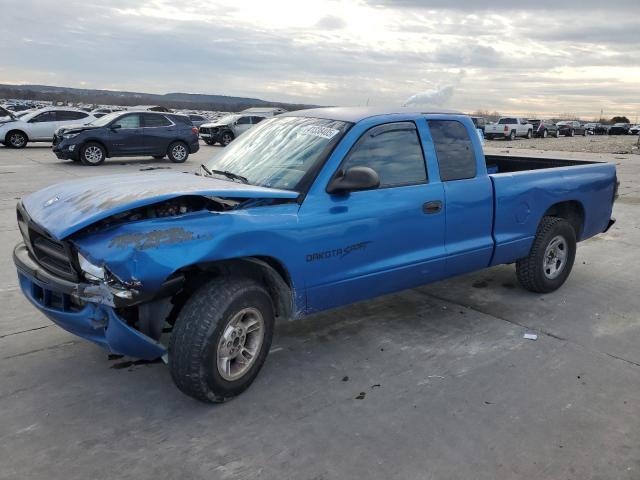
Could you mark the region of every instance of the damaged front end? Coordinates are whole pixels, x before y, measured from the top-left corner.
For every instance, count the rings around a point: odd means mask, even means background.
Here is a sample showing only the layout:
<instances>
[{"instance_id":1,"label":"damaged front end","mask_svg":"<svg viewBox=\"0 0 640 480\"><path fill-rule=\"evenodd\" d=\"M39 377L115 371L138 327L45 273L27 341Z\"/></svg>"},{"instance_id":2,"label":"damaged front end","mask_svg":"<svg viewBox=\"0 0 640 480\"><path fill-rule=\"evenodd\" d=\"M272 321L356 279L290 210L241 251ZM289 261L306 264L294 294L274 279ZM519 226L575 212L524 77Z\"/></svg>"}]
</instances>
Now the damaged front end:
<instances>
[{"instance_id":1,"label":"damaged front end","mask_svg":"<svg viewBox=\"0 0 640 480\"><path fill-rule=\"evenodd\" d=\"M212 252L225 252L214 233L228 229L235 222L233 216L223 214L258 206L295 202L293 198L254 198L188 194L112 213L78 229L61 240L39 225L47 220L41 216L33 220L22 202L17 207L18 222L24 241L14 249L14 258L21 288L27 299L55 323L71 333L92 341L114 353L145 359L159 358L166 353L166 334L170 332L172 323L187 296L183 291L187 280L182 269L212 259ZM201 282L200 277L188 289L192 292Z\"/></svg>"}]
</instances>

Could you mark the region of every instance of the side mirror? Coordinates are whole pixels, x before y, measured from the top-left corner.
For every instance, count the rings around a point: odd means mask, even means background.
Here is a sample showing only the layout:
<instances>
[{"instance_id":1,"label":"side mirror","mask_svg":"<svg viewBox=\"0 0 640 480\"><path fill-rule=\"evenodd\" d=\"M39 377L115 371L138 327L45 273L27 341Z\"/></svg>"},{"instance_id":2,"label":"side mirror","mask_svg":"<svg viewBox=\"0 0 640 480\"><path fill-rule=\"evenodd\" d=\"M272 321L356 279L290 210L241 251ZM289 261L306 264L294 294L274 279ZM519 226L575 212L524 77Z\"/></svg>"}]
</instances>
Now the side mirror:
<instances>
[{"instance_id":1,"label":"side mirror","mask_svg":"<svg viewBox=\"0 0 640 480\"><path fill-rule=\"evenodd\" d=\"M379 187L380 183L379 175L371 168L362 166L356 166L349 169L340 176L334 177L329 184L326 191L331 194L344 193L355 191L371 189Z\"/></svg>"},{"instance_id":2,"label":"side mirror","mask_svg":"<svg viewBox=\"0 0 640 480\"><path fill-rule=\"evenodd\" d=\"M116 130L120 129L123 127L119 124L114 124L110 126L110 129L115 131Z\"/></svg>"}]
</instances>

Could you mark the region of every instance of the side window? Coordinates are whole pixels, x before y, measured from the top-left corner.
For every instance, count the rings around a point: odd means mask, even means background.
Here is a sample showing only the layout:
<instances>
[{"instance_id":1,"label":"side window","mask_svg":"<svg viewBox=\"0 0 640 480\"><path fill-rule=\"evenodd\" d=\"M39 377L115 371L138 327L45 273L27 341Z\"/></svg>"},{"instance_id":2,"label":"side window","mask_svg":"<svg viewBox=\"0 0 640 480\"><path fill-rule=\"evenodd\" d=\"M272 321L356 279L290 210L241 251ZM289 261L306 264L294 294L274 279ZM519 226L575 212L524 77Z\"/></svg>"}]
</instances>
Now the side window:
<instances>
[{"instance_id":1,"label":"side window","mask_svg":"<svg viewBox=\"0 0 640 480\"><path fill-rule=\"evenodd\" d=\"M140 128L140 114L129 114L131 115L126 115L116 120L114 123L120 125L122 129L133 128Z\"/></svg>"},{"instance_id":2,"label":"side window","mask_svg":"<svg viewBox=\"0 0 640 480\"><path fill-rule=\"evenodd\" d=\"M443 120L432 120L428 122L431 135L433 140L440 171L441 181L448 181L472 178L476 176L476 159L471 141L465 128L459 121Z\"/></svg>"},{"instance_id":3,"label":"side window","mask_svg":"<svg viewBox=\"0 0 640 480\"><path fill-rule=\"evenodd\" d=\"M30 123L52 122L57 120L57 116L55 111L47 111L49 112L44 112L31 119Z\"/></svg>"},{"instance_id":4,"label":"side window","mask_svg":"<svg viewBox=\"0 0 640 480\"><path fill-rule=\"evenodd\" d=\"M242 117L238 119L237 123L240 124L250 124L250 117Z\"/></svg>"},{"instance_id":5,"label":"side window","mask_svg":"<svg viewBox=\"0 0 640 480\"><path fill-rule=\"evenodd\" d=\"M363 134L341 167L343 171L355 166L364 166L372 168L380 176L380 187L388 187L422 183L426 183L427 179L425 162L417 131L414 124L409 122L395 123L375 127Z\"/></svg>"},{"instance_id":6,"label":"side window","mask_svg":"<svg viewBox=\"0 0 640 480\"><path fill-rule=\"evenodd\" d=\"M58 111L57 114L57 120L60 121L77 120L88 117L87 113L74 111Z\"/></svg>"},{"instance_id":7,"label":"side window","mask_svg":"<svg viewBox=\"0 0 640 480\"><path fill-rule=\"evenodd\" d=\"M265 117L253 116L252 118L251 116L252 122L252 124L256 124L260 122L265 119Z\"/></svg>"},{"instance_id":8,"label":"side window","mask_svg":"<svg viewBox=\"0 0 640 480\"><path fill-rule=\"evenodd\" d=\"M144 126L148 128L158 127L162 127L171 126L172 122L167 119L164 115L150 114L143 114L144 122Z\"/></svg>"}]
</instances>

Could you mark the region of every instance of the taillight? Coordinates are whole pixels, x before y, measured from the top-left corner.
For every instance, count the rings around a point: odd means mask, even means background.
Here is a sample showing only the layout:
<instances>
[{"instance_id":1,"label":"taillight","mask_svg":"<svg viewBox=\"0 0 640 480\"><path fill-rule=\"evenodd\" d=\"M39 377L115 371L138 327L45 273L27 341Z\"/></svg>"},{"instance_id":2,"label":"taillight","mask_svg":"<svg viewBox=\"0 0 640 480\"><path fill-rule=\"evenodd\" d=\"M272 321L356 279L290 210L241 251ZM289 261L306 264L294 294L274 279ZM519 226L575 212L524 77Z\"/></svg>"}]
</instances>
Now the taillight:
<instances>
[{"instance_id":1,"label":"taillight","mask_svg":"<svg viewBox=\"0 0 640 480\"><path fill-rule=\"evenodd\" d=\"M509 130L508 126L506 125L505 124L504 131L506 132L510 131Z\"/></svg>"},{"instance_id":2,"label":"taillight","mask_svg":"<svg viewBox=\"0 0 640 480\"><path fill-rule=\"evenodd\" d=\"M197 135L199 131L200 130L196 127L193 127L192 129L192 133L196 134Z\"/></svg>"}]
</instances>

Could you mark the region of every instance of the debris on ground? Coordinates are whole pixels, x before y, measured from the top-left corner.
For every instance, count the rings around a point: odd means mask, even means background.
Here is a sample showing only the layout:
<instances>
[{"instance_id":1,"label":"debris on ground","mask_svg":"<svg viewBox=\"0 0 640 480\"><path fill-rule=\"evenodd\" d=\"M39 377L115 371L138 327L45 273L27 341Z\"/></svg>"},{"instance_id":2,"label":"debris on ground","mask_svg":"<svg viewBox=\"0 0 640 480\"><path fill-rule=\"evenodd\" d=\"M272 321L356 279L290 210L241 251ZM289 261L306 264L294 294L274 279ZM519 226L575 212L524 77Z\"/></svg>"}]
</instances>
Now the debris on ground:
<instances>
[{"instance_id":1,"label":"debris on ground","mask_svg":"<svg viewBox=\"0 0 640 480\"><path fill-rule=\"evenodd\" d=\"M523 337L524 338L530 340L537 340L538 336L537 334L533 333L525 333Z\"/></svg>"},{"instance_id":2,"label":"debris on ground","mask_svg":"<svg viewBox=\"0 0 640 480\"><path fill-rule=\"evenodd\" d=\"M349 379L349 377L348 376L344 376L342 379L343 382L347 382Z\"/></svg>"},{"instance_id":3,"label":"debris on ground","mask_svg":"<svg viewBox=\"0 0 640 480\"><path fill-rule=\"evenodd\" d=\"M356 396L355 399L360 400L364 399L366 394L365 392L360 392L359 395Z\"/></svg>"}]
</instances>

